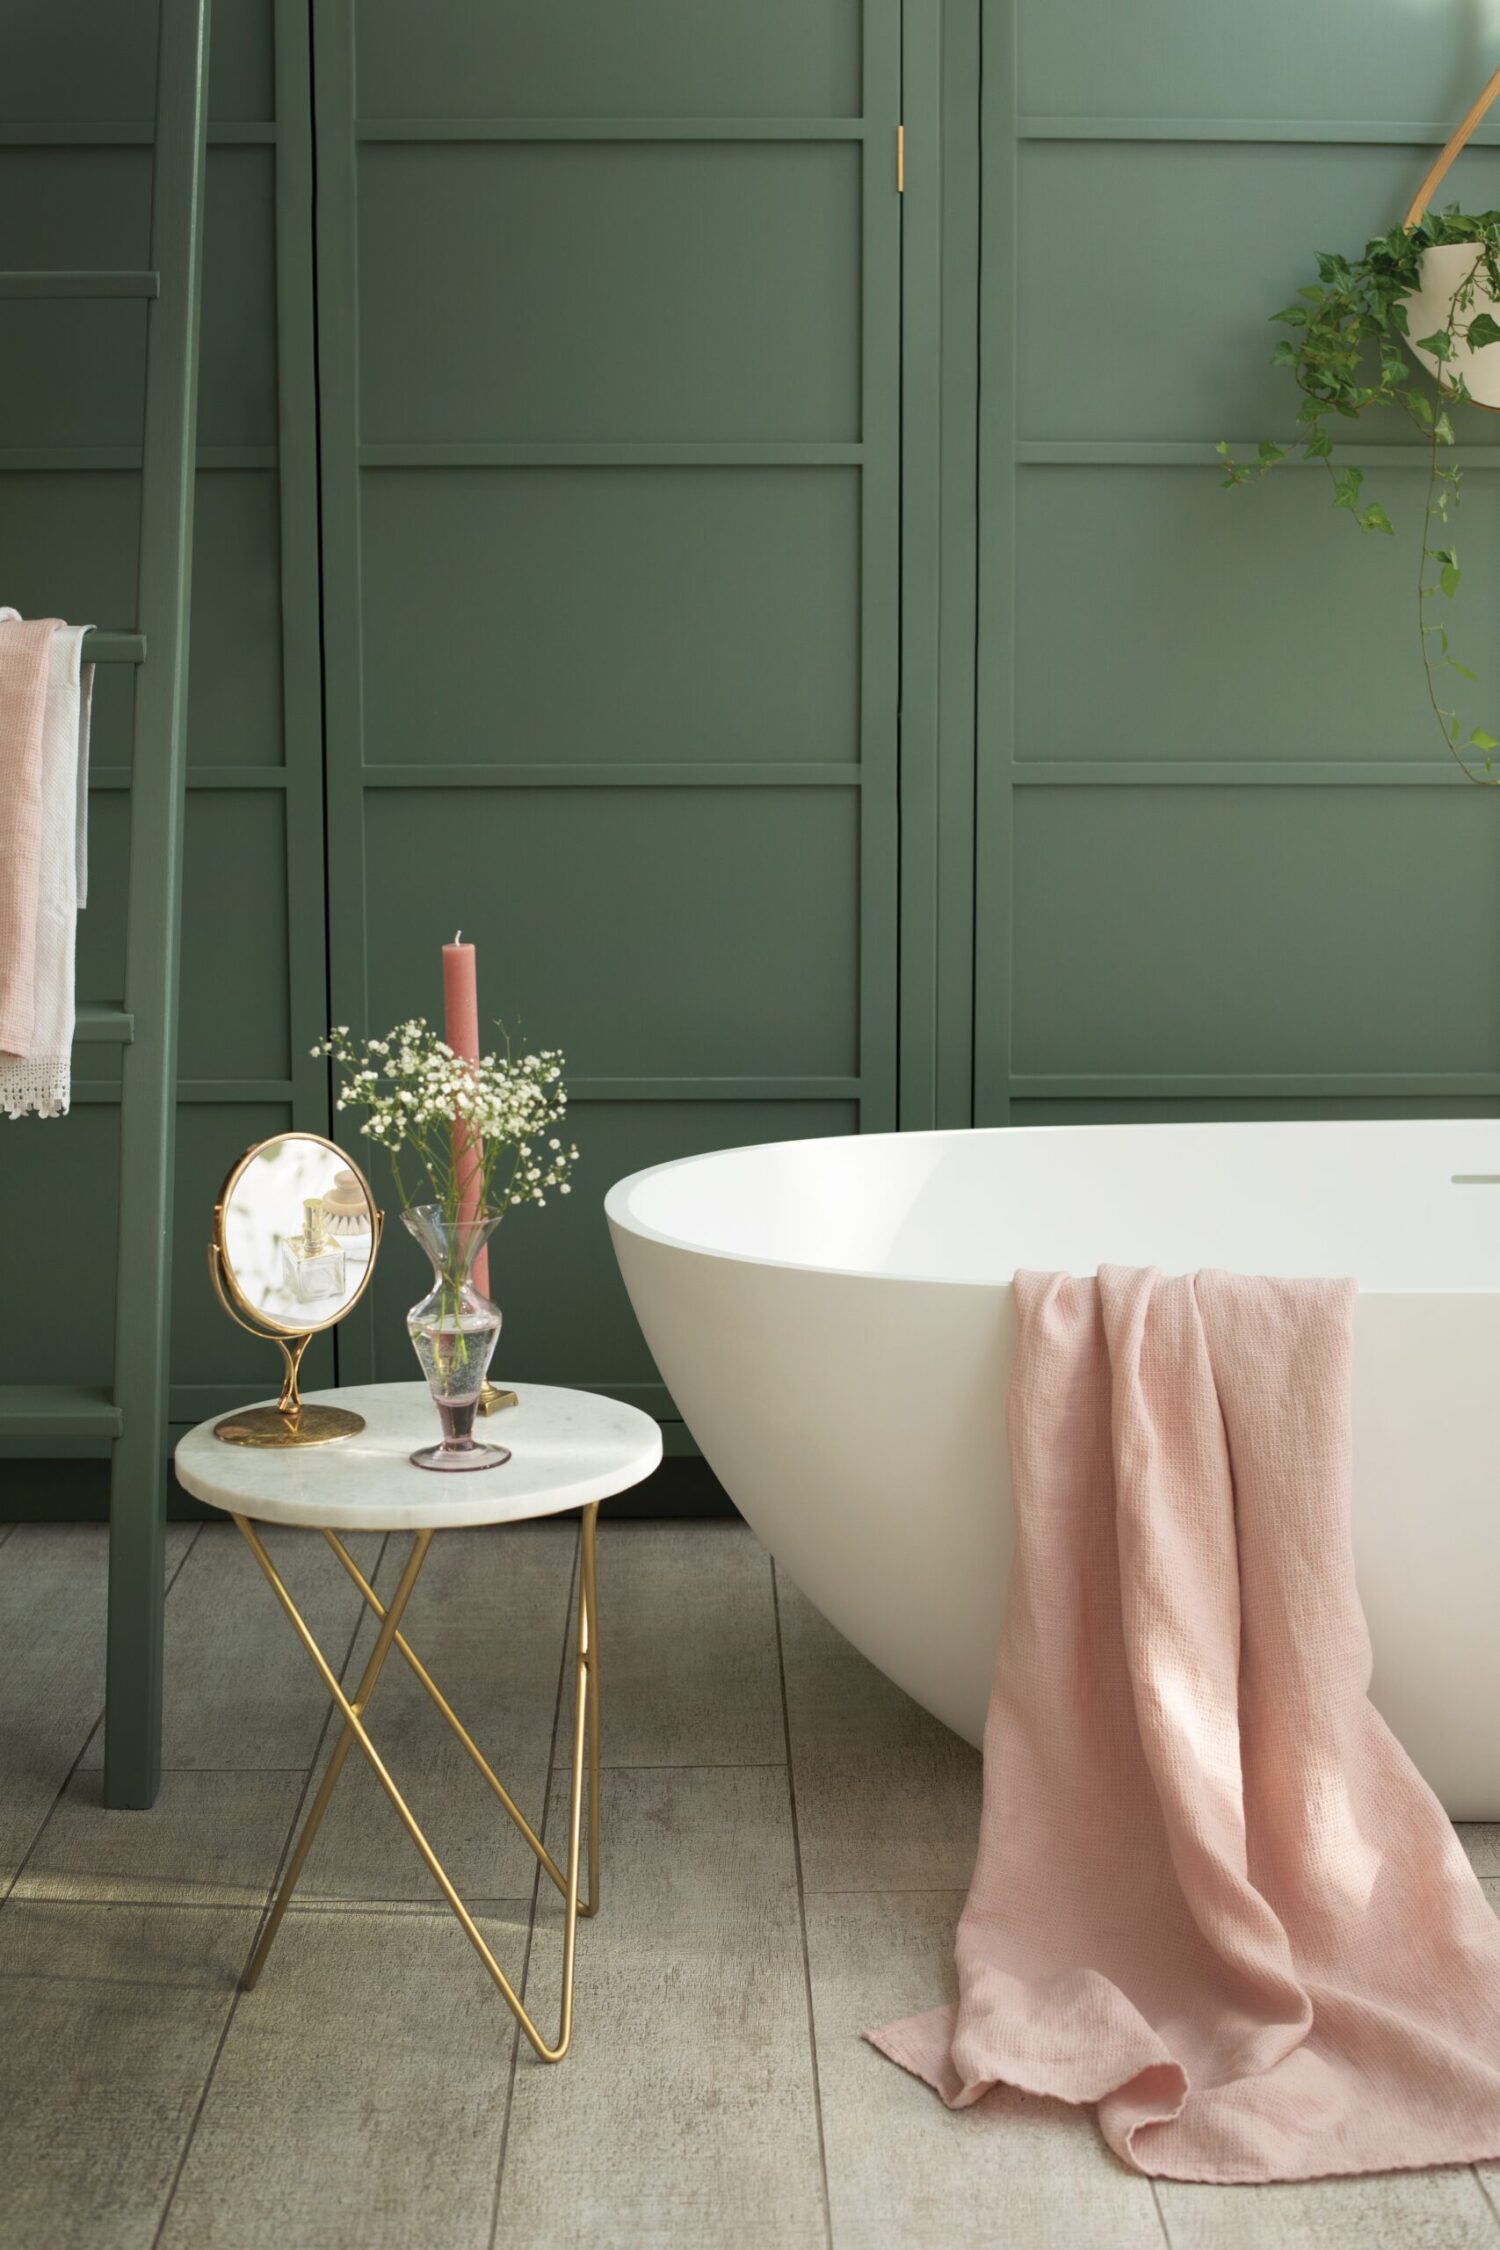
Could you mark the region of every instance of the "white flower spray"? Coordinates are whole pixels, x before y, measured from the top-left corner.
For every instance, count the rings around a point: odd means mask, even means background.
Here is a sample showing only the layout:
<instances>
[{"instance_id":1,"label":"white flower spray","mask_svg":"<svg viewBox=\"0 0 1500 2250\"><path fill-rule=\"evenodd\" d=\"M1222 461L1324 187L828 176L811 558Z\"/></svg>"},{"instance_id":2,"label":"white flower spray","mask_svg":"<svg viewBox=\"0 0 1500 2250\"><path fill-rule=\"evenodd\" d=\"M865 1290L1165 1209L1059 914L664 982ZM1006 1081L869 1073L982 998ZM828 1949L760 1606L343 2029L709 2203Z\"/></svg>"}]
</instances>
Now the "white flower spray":
<instances>
[{"instance_id":1,"label":"white flower spray","mask_svg":"<svg viewBox=\"0 0 1500 2250\"><path fill-rule=\"evenodd\" d=\"M481 1210L501 1212L525 1204L544 1205L550 1193L566 1194L579 1150L558 1135L568 1112L562 1055L557 1049L515 1054L502 1024L502 1051L472 1060L458 1056L421 1018L412 1018L380 1038L354 1041L347 1026L337 1026L310 1051L332 1057L340 1076L336 1110L366 1112L359 1132L387 1151L402 1208L430 1200L450 1225L458 1218L461 1184L473 1177ZM455 1119L483 1146L478 1165L454 1147ZM406 1184L414 1167L425 1187L413 1196Z\"/></svg>"},{"instance_id":2,"label":"white flower spray","mask_svg":"<svg viewBox=\"0 0 1500 2250\"><path fill-rule=\"evenodd\" d=\"M459 1056L421 1018L412 1018L377 1039L354 1040L347 1026L336 1026L310 1052L332 1058L340 1078L335 1109L365 1113L358 1131L387 1152L402 1211L429 1214L444 1224L419 1236L437 1266L441 1288L442 1352L463 1366L469 1359L462 1314L462 1293L473 1251L472 1230L459 1228L461 1187L477 1188L478 1210L491 1217L523 1205L543 1206L551 1193L567 1196L578 1149L560 1135L568 1113L562 1054L555 1049L516 1054L502 1024L502 1050L473 1061ZM457 1122L479 1146L478 1159L454 1139ZM430 1245L434 1240L451 1245L446 1256Z\"/></svg>"}]
</instances>

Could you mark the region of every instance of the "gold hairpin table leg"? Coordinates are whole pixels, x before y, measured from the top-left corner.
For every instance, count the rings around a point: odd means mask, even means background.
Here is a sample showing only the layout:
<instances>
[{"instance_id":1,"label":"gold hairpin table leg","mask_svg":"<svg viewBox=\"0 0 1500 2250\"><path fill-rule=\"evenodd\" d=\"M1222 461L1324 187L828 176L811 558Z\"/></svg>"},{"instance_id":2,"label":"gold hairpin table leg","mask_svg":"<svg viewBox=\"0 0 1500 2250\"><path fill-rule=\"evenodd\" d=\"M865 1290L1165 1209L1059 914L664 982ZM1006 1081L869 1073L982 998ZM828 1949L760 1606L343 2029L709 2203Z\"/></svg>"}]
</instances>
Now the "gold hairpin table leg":
<instances>
[{"instance_id":1,"label":"gold hairpin table leg","mask_svg":"<svg viewBox=\"0 0 1500 2250\"><path fill-rule=\"evenodd\" d=\"M351 1702L294 1604L250 1519L233 1517L345 1723L241 1982L247 1990L255 1985L351 1747L357 1742L438 1886L536 2054L545 2062L561 2061L571 2040L577 1920L597 1912L600 1894L599 1805L599 1695L597 1657L596 1503L584 1510L580 1530L567 1869L561 1872L398 1629L434 1534L419 1531L390 1604L384 1608L334 1532L323 1533L380 1623L375 1645ZM380 1757L364 1724L364 1715L391 1648L396 1647L478 1767L565 1901L564 1948L560 2025L556 2044L549 2047L506 1977ZM589 1780L588 1844L589 1894L586 1904L579 1897L585 1755Z\"/></svg>"}]
</instances>

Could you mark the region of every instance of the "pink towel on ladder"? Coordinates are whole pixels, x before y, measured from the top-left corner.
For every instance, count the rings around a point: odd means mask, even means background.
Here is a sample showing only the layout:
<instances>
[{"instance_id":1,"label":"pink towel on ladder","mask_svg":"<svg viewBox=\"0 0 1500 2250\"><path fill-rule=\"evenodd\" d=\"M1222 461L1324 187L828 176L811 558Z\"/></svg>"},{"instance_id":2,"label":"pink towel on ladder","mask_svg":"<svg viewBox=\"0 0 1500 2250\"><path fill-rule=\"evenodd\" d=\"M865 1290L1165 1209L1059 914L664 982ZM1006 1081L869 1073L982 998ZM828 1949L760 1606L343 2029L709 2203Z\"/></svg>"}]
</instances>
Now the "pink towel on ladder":
<instances>
[{"instance_id":1,"label":"pink towel on ladder","mask_svg":"<svg viewBox=\"0 0 1500 2250\"><path fill-rule=\"evenodd\" d=\"M962 2108L999 2082L1097 2108L1107 2142L1140 2172L1211 2183L1286 2180L1459 2162L1500 2155L1500 1927L1440 1806L1369 1702L1370 1645L1355 1585L1350 1540L1352 1282L1245 1279L1214 1271L1165 1281L1153 1271L1103 1267L1096 1282L1018 1273L1019 1345L1009 1406L1018 1542L985 1739L984 1808L977 1865L956 1941L959 2001L870 2034L877 2046Z\"/></svg>"},{"instance_id":2,"label":"pink towel on ladder","mask_svg":"<svg viewBox=\"0 0 1500 2250\"><path fill-rule=\"evenodd\" d=\"M0 1054L28 1055L34 1030L34 978L38 919L42 809L42 756L50 645L58 620L18 621L12 612L0 625Z\"/></svg>"}]
</instances>

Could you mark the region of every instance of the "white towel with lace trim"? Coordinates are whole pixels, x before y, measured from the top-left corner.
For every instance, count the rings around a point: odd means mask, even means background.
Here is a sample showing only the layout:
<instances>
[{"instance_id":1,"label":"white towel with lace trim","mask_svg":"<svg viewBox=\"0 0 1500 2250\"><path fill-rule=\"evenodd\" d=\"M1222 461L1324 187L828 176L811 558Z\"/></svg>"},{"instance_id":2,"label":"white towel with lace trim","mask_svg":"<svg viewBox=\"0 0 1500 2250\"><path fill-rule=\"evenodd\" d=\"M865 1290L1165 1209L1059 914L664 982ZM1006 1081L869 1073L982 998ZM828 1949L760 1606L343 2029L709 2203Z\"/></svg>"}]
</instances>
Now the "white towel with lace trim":
<instances>
[{"instance_id":1,"label":"white towel with lace trim","mask_svg":"<svg viewBox=\"0 0 1500 2250\"><path fill-rule=\"evenodd\" d=\"M0 1055L0 1108L16 1119L30 1110L43 1117L62 1117L70 1107L72 1046L75 1024L75 953L77 912L87 903L86 812L93 666L81 663L81 648L86 626L60 626L50 643L43 746L34 1030L25 1056ZM0 607L0 620L16 621L18 612Z\"/></svg>"}]
</instances>

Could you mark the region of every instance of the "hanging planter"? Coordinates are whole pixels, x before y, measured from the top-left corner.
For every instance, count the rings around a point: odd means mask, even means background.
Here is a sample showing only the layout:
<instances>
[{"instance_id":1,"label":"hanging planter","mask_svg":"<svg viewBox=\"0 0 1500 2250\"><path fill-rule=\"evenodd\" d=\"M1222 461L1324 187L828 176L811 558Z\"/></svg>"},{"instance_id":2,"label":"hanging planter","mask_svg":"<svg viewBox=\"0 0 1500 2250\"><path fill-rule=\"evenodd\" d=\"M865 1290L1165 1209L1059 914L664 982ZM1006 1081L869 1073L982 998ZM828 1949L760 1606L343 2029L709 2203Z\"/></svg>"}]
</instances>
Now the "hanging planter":
<instances>
[{"instance_id":1,"label":"hanging planter","mask_svg":"<svg viewBox=\"0 0 1500 2250\"><path fill-rule=\"evenodd\" d=\"M1443 700L1454 678L1473 683L1475 675L1454 655L1447 617L1463 576L1450 525L1461 499L1462 471L1447 460L1455 437L1448 407L1457 402L1500 412L1500 212L1431 211L1430 197L1500 91L1498 68L1423 179L1401 224L1369 242L1356 260L1325 252L1317 257L1318 280L1299 289L1297 301L1272 317L1291 332L1276 346L1271 363L1288 368L1303 398L1297 416L1301 453L1329 470L1333 500L1364 531L1389 535L1394 528L1382 505L1364 497L1361 469L1336 466L1330 420L1356 421L1375 409L1396 406L1413 419L1428 449L1429 464L1418 597L1420 647L1429 700L1446 748L1472 782L1500 786L1494 765L1500 734L1465 725L1454 707ZM1244 484L1286 458L1290 449L1264 440L1253 463L1234 461L1228 444L1218 446L1227 486Z\"/></svg>"},{"instance_id":2,"label":"hanging planter","mask_svg":"<svg viewBox=\"0 0 1500 2250\"><path fill-rule=\"evenodd\" d=\"M1500 301L1486 271L1484 239L1446 240L1426 250L1420 258L1418 287L1404 302L1408 337L1422 339L1436 332L1450 334L1451 352L1447 360L1418 340L1409 344L1413 355L1450 395L1461 381L1465 399L1490 411L1500 411L1500 339L1473 345L1466 332L1487 316L1491 326L1500 327ZM1470 319L1455 326L1450 320L1450 309L1463 301L1473 306ZM1444 215L1451 222L1461 217L1456 212ZM1483 226L1483 220L1462 223Z\"/></svg>"}]
</instances>

